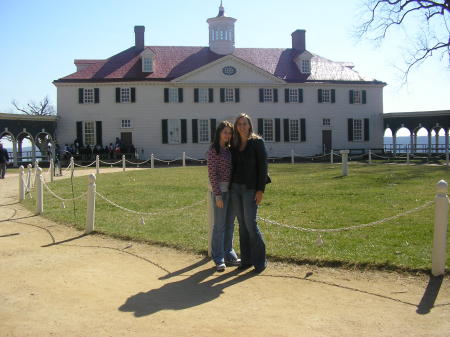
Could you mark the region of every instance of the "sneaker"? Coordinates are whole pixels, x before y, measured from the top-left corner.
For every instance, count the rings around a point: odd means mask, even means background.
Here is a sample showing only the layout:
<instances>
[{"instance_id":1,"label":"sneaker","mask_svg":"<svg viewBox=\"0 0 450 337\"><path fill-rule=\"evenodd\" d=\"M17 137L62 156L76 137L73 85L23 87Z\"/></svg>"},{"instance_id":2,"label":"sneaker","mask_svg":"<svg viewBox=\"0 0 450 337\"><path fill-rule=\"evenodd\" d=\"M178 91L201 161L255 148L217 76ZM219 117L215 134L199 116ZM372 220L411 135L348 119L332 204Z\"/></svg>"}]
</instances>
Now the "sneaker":
<instances>
[{"instance_id":1,"label":"sneaker","mask_svg":"<svg viewBox=\"0 0 450 337\"><path fill-rule=\"evenodd\" d=\"M225 271L226 266L225 263L221 263L216 265L216 270L217 272L221 272Z\"/></svg>"},{"instance_id":2,"label":"sneaker","mask_svg":"<svg viewBox=\"0 0 450 337\"><path fill-rule=\"evenodd\" d=\"M225 261L226 266L232 266L239 267L241 264L241 259L237 258L233 260L231 260Z\"/></svg>"}]
</instances>

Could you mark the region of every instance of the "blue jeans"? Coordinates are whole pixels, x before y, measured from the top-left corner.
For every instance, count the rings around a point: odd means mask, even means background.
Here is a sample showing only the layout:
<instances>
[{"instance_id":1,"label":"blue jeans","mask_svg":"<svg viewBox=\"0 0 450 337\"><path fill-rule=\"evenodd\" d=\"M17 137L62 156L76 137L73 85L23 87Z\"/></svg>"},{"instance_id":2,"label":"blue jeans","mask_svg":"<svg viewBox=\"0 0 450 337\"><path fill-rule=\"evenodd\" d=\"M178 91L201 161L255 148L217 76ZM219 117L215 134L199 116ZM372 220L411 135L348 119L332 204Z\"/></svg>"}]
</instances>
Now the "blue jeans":
<instances>
[{"instance_id":1,"label":"blue jeans","mask_svg":"<svg viewBox=\"0 0 450 337\"><path fill-rule=\"evenodd\" d=\"M233 248L233 243L234 221L235 215L232 207L230 203L230 192L222 192L222 198L224 206L223 208L217 208L214 195L212 193L212 199L214 211L214 222L212 236L212 257L215 263L218 264L237 259L237 256Z\"/></svg>"},{"instance_id":2,"label":"blue jeans","mask_svg":"<svg viewBox=\"0 0 450 337\"><path fill-rule=\"evenodd\" d=\"M264 240L256 221L258 207L255 200L255 190L247 189L246 185L240 184L232 183L231 188L231 199L239 224L240 245L241 261L241 265L252 265L256 268L264 268L266 265L266 252Z\"/></svg>"}]
</instances>

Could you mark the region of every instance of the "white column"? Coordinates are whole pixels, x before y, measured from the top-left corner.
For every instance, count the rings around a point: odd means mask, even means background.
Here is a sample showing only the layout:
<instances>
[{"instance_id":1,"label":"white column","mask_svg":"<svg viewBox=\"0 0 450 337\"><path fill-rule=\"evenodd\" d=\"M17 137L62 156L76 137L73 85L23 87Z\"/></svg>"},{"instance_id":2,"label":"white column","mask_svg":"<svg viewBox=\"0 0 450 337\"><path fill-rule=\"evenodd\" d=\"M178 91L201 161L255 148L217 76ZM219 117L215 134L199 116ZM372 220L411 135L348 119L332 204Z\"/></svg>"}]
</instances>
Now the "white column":
<instances>
[{"instance_id":1,"label":"white column","mask_svg":"<svg viewBox=\"0 0 450 337\"><path fill-rule=\"evenodd\" d=\"M344 176L348 176L348 158L349 150L341 150L340 153L342 157L342 175Z\"/></svg>"},{"instance_id":2,"label":"white column","mask_svg":"<svg viewBox=\"0 0 450 337\"><path fill-rule=\"evenodd\" d=\"M370 148L369 150L368 157L368 162L370 166L372 163L372 152Z\"/></svg>"},{"instance_id":3,"label":"white column","mask_svg":"<svg viewBox=\"0 0 450 337\"><path fill-rule=\"evenodd\" d=\"M32 162L34 163L36 160L36 152L34 140L32 142L31 140L32 150Z\"/></svg>"},{"instance_id":4,"label":"white column","mask_svg":"<svg viewBox=\"0 0 450 337\"><path fill-rule=\"evenodd\" d=\"M415 132L413 138L414 136L414 149L413 153L417 153L417 131Z\"/></svg>"},{"instance_id":5,"label":"white column","mask_svg":"<svg viewBox=\"0 0 450 337\"><path fill-rule=\"evenodd\" d=\"M396 157L397 149L397 144L396 133L396 129L395 132L393 134L393 156Z\"/></svg>"},{"instance_id":6,"label":"white column","mask_svg":"<svg viewBox=\"0 0 450 337\"><path fill-rule=\"evenodd\" d=\"M38 214L42 214L43 212L43 191L42 172L42 168L38 167L37 169L36 180L36 184L35 182L36 188L37 199L36 208L36 213Z\"/></svg>"},{"instance_id":7,"label":"white column","mask_svg":"<svg viewBox=\"0 0 450 337\"><path fill-rule=\"evenodd\" d=\"M154 155L152 152L151 157L151 169L154 169Z\"/></svg>"},{"instance_id":8,"label":"white column","mask_svg":"<svg viewBox=\"0 0 450 337\"><path fill-rule=\"evenodd\" d=\"M22 164L19 169L19 202L23 201L25 197L25 192L24 175L24 168Z\"/></svg>"},{"instance_id":9,"label":"white column","mask_svg":"<svg viewBox=\"0 0 450 337\"><path fill-rule=\"evenodd\" d=\"M208 230L208 256L211 257L212 255L212 237L214 221L214 213L213 202L215 202L214 197L212 192L208 190L207 193L207 210Z\"/></svg>"},{"instance_id":10,"label":"white column","mask_svg":"<svg viewBox=\"0 0 450 337\"><path fill-rule=\"evenodd\" d=\"M440 129L436 128L438 129L435 129L435 145L436 153L439 153L439 133Z\"/></svg>"},{"instance_id":11,"label":"white column","mask_svg":"<svg viewBox=\"0 0 450 337\"><path fill-rule=\"evenodd\" d=\"M295 162L295 153L293 148L291 151L291 164L294 164Z\"/></svg>"},{"instance_id":12,"label":"white column","mask_svg":"<svg viewBox=\"0 0 450 337\"><path fill-rule=\"evenodd\" d=\"M18 159L17 144L17 140L13 139L13 167L17 167L18 165Z\"/></svg>"},{"instance_id":13,"label":"white column","mask_svg":"<svg viewBox=\"0 0 450 337\"><path fill-rule=\"evenodd\" d=\"M123 172L125 172L126 168L126 162L125 155L122 155L122 164Z\"/></svg>"},{"instance_id":14,"label":"white column","mask_svg":"<svg viewBox=\"0 0 450 337\"><path fill-rule=\"evenodd\" d=\"M88 177L88 182L87 201L86 222L86 226L85 233L87 234L91 233L94 229L95 225L95 210L96 188L96 178L95 174L90 174Z\"/></svg>"},{"instance_id":15,"label":"white column","mask_svg":"<svg viewBox=\"0 0 450 337\"><path fill-rule=\"evenodd\" d=\"M428 130L428 157L432 156L431 155L431 149L432 145L431 138L431 134L432 130L430 130L432 129Z\"/></svg>"},{"instance_id":16,"label":"white column","mask_svg":"<svg viewBox=\"0 0 450 337\"><path fill-rule=\"evenodd\" d=\"M99 169L99 155L96 155L96 173L98 176L100 172Z\"/></svg>"},{"instance_id":17,"label":"white column","mask_svg":"<svg viewBox=\"0 0 450 337\"><path fill-rule=\"evenodd\" d=\"M432 274L435 276L439 276L445 273L446 254L447 232L448 220L449 202L447 194L448 190L448 184L443 179L437 183L437 193L435 199L435 215L434 234L432 254Z\"/></svg>"},{"instance_id":18,"label":"white column","mask_svg":"<svg viewBox=\"0 0 450 337\"><path fill-rule=\"evenodd\" d=\"M182 154L182 166L185 167L186 165L186 154L184 151Z\"/></svg>"},{"instance_id":19,"label":"white column","mask_svg":"<svg viewBox=\"0 0 450 337\"><path fill-rule=\"evenodd\" d=\"M414 154L415 150L414 152L414 131L413 131L411 132L410 133L410 151L408 151L412 154Z\"/></svg>"}]
</instances>

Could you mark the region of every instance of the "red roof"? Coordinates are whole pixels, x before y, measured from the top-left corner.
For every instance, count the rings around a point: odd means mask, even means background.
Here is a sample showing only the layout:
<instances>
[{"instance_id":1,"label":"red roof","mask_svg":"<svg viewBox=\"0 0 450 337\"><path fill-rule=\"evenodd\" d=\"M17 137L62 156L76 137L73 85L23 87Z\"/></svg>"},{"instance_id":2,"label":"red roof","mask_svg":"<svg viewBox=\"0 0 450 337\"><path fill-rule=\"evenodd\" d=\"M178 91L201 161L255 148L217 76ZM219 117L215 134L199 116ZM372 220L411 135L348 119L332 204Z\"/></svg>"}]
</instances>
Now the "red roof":
<instances>
[{"instance_id":1,"label":"red roof","mask_svg":"<svg viewBox=\"0 0 450 337\"><path fill-rule=\"evenodd\" d=\"M55 81L57 82L125 81L148 80L170 81L226 56L211 52L208 47L163 46L144 47L151 50L155 56L153 73L143 73L140 55L143 52L132 47L104 60L76 60L75 64L83 64L87 66L74 73ZM259 48L236 48L232 55L266 71L275 76L288 82L334 81L357 82L370 82L383 83L371 78L363 77L357 72L341 62L334 62L316 55L311 59L311 75L301 74L293 60L299 53L293 49Z\"/></svg>"}]
</instances>

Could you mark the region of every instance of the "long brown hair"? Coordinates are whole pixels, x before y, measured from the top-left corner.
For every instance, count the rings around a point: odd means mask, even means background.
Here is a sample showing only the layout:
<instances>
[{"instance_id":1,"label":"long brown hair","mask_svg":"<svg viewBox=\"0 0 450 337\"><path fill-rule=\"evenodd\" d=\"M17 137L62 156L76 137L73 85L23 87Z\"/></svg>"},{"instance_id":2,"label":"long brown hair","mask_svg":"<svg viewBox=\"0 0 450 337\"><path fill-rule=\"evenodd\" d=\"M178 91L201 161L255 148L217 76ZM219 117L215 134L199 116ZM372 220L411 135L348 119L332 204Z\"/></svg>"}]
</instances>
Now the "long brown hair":
<instances>
[{"instance_id":1,"label":"long brown hair","mask_svg":"<svg viewBox=\"0 0 450 337\"><path fill-rule=\"evenodd\" d=\"M237 125L238 121L242 118L246 118L250 127L249 132L248 139L255 139L260 138L258 135L253 132L253 125L250 116L245 113L240 113L236 119L234 124L233 135L233 141L232 143L234 148L238 148L239 149L241 145L241 139L239 134L237 130Z\"/></svg>"},{"instance_id":2,"label":"long brown hair","mask_svg":"<svg viewBox=\"0 0 450 337\"><path fill-rule=\"evenodd\" d=\"M216 153L219 154L220 152L220 142L221 132L227 127L231 128L232 134L232 138L231 138L229 143L226 144L226 147L228 147L232 144L234 134L233 129L233 125L228 121L223 121L221 122L220 122L215 132L214 138L211 147L215 149Z\"/></svg>"}]
</instances>

